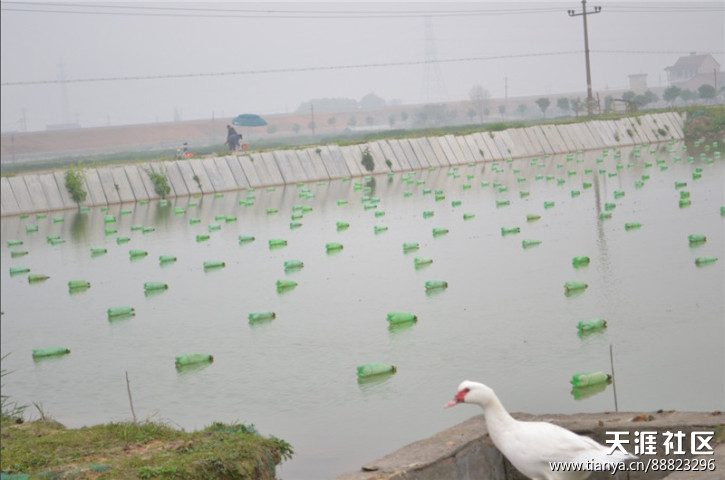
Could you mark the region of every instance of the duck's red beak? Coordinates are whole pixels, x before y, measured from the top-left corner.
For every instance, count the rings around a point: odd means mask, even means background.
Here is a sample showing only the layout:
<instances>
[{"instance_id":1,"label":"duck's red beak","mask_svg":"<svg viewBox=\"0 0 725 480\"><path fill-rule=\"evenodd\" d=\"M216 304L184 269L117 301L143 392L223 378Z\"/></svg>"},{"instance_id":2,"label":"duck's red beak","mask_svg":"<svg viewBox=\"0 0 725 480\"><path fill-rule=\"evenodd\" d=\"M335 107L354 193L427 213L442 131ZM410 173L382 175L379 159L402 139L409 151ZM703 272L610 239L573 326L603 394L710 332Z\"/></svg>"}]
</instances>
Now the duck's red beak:
<instances>
[{"instance_id":1,"label":"duck's red beak","mask_svg":"<svg viewBox=\"0 0 725 480\"><path fill-rule=\"evenodd\" d=\"M445 408L449 408L454 406L460 403L464 403L465 401L465 396L468 392L465 390L461 390L455 395L453 400L449 402L445 405Z\"/></svg>"}]
</instances>

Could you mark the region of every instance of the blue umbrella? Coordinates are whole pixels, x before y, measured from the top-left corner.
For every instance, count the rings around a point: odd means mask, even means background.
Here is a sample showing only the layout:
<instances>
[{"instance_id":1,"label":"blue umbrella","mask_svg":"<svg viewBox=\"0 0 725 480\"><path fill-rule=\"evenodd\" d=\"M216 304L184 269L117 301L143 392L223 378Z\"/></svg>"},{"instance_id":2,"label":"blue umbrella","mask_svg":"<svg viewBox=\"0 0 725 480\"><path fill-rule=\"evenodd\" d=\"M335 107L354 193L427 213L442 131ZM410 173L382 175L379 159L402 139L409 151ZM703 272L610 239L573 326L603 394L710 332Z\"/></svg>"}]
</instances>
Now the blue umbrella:
<instances>
[{"instance_id":1,"label":"blue umbrella","mask_svg":"<svg viewBox=\"0 0 725 480\"><path fill-rule=\"evenodd\" d=\"M244 126L248 127L263 126L267 125L267 123L263 118L258 115L254 114L241 114L236 117L232 120L232 124L238 126Z\"/></svg>"}]
</instances>

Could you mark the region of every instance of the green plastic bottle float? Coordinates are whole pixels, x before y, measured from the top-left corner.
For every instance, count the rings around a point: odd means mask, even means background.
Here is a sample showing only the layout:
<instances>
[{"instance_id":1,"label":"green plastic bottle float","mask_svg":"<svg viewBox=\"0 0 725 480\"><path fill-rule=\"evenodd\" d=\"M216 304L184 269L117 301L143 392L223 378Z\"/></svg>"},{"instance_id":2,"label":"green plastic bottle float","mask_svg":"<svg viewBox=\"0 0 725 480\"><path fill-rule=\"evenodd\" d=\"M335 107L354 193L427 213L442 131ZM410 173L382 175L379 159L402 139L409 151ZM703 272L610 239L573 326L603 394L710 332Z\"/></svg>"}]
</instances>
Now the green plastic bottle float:
<instances>
[{"instance_id":1,"label":"green plastic bottle float","mask_svg":"<svg viewBox=\"0 0 725 480\"><path fill-rule=\"evenodd\" d=\"M210 239L210 235L208 234L197 234L195 238L196 238L196 242L202 242Z\"/></svg>"},{"instance_id":2,"label":"green plastic bottle float","mask_svg":"<svg viewBox=\"0 0 725 480\"><path fill-rule=\"evenodd\" d=\"M253 312L248 315L249 322L251 323L260 321L271 320L276 318L276 313L271 311L261 311L257 312Z\"/></svg>"},{"instance_id":3,"label":"green plastic bottle float","mask_svg":"<svg viewBox=\"0 0 725 480\"><path fill-rule=\"evenodd\" d=\"M278 291L283 291L290 290L294 288L298 285L298 283L292 280L288 280L284 279L285 280L277 280L276 282L276 286Z\"/></svg>"},{"instance_id":4,"label":"green plastic bottle float","mask_svg":"<svg viewBox=\"0 0 725 480\"><path fill-rule=\"evenodd\" d=\"M415 257L414 260L414 265L416 268L419 267L431 264L433 261L431 258L427 257Z\"/></svg>"},{"instance_id":5,"label":"green plastic bottle float","mask_svg":"<svg viewBox=\"0 0 725 480\"><path fill-rule=\"evenodd\" d=\"M203 262L203 266L204 270L219 269L224 268L225 266L225 262L223 261L214 260L210 261L205 261Z\"/></svg>"},{"instance_id":6,"label":"green plastic bottle float","mask_svg":"<svg viewBox=\"0 0 725 480\"><path fill-rule=\"evenodd\" d=\"M698 256L695 260L695 265L698 266L702 266L711 264L715 263L718 259L718 257L712 256Z\"/></svg>"},{"instance_id":7,"label":"green plastic bottle float","mask_svg":"<svg viewBox=\"0 0 725 480\"><path fill-rule=\"evenodd\" d=\"M703 234L690 234L688 237L689 244L692 245L698 245L706 242L706 236Z\"/></svg>"},{"instance_id":8,"label":"green plastic bottle float","mask_svg":"<svg viewBox=\"0 0 725 480\"><path fill-rule=\"evenodd\" d=\"M376 375L389 374L395 373L397 371L397 367L384 362L377 362L373 363L365 364L357 366L357 377L367 377Z\"/></svg>"},{"instance_id":9,"label":"green plastic bottle float","mask_svg":"<svg viewBox=\"0 0 725 480\"><path fill-rule=\"evenodd\" d=\"M284 269L287 270L297 270L303 268L304 264L301 260L288 260L284 261Z\"/></svg>"},{"instance_id":10,"label":"green plastic bottle float","mask_svg":"<svg viewBox=\"0 0 725 480\"><path fill-rule=\"evenodd\" d=\"M431 290L444 289L448 287L448 282L443 280L430 280L425 282L425 289L427 290Z\"/></svg>"},{"instance_id":11,"label":"green plastic bottle float","mask_svg":"<svg viewBox=\"0 0 725 480\"><path fill-rule=\"evenodd\" d=\"M135 315L135 308L128 306L116 306L107 308L107 314L109 318Z\"/></svg>"},{"instance_id":12,"label":"green plastic bottle float","mask_svg":"<svg viewBox=\"0 0 725 480\"><path fill-rule=\"evenodd\" d=\"M626 222L624 227L626 231L637 229L641 228L641 223L637 222L628 222L627 224Z\"/></svg>"},{"instance_id":13,"label":"green plastic bottle float","mask_svg":"<svg viewBox=\"0 0 725 480\"><path fill-rule=\"evenodd\" d=\"M116 242L118 246L119 245L126 243L130 241L130 238L128 237L120 237L120 236L116 238Z\"/></svg>"},{"instance_id":14,"label":"green plastic bottle float","mask_svg":"<svg viewBox=\"0 0 725 480\"><path fill-rule=\"evenodd\" d=\"M160 264L172 263L177 261L177 257L173 255L161 255L160 254L159 259Z\"/></svg>"},{"instance_id":15,"label":"green plastic bottle float","mask_svg":"<svg viewBox=\"0 0 725 480\"><path fill-rule=\"evenodd\" d=\"M572 258L572 263L575 268L581 267L584 266L589 265L591 259L587 256L576 256Z\"/></svg>"},{"instance_id":16,"label":"green plastic bottle float","mask_svg":"<svg viewBox=\"0 0 725 480\"><path fill-rule=\"evenodd\" d=\"M12 276L30 272L30 268L26 267L10 267L9 270L10 275Z\"/></svg>"},{"instance_id":17,"label":"green plastic bottle float","mask_svg":"<svg viewBox=\"0 0 725 480\"><path fill-rule=\"evenodd\" d=\"M514 227L501 227L501 235L504 236L512 234L516 234L520 232L520 227L516 226Z\"/></svg>"},{"instance_id":18,"label":"green plastic bottle float","mask_svg":"<svg viewBox=\"0 0 725 480\"><path fill-rule=\"evenodd\" d=\"M29 274L27 279L29 283L38 283L46 280L50 278L48 275L44 274Z\"/></svg>"},{"instance_id":19,"label":"green plastic bottle float","mask_svg":"<svg viewBox=\"0 0 725 480\"><path fill-rule=\"evenodd\" d=\"M56 346L41 348L37 349L33 349L32 356L34 359L39 358L57 356L65 355L70 353L70 349Z\"/></svg>"},{"instance_id":20,"label":"green plastic bottle float","mask_svg":"<svg viewBox=\"0 0 725 480\"><path fill-rule=\"evenodd\" d=\"M11 254L11 258L16 258L24 256L29 254L29 252L27 251L22 251L16 250L10 252Z\"/></svg>"},{"instance_id":21,"label":"green plastic bottle float","mask_svg":"<svg viewBox=\"0 0 725 480\"><path fill-rule=\"evenodd\" d=\"M336 222L336 229L339 231L345 230L349 228L350 224L347 222L340 221Z\"/></svg>"},{"instance_id":22,"label":"green plastic bottle float","mask_svg":"<svg viewBox=\"0 0 725 480\"><path fill-rule=\"evenodd\" d=\"M603 329L607 327L607 321L601 318L594 318L592 319L584 320L577 323L577 329L581 332L585 332Z\"/></svg>"},{"instance_id":23,"label":"green plastic bottle float","mask_svg":"<svg viewBox=\"0 0 725 480\"><path fill-rule=\"evenodd\" d=\"M287 241L283 239L278 238L268 239L268 244L270 249L275 248L283 247L287 245Z\"/></svg>"},{"instance_id":24,"label":"green plastic bottle float","mask_svg":"<svg viewBox=\"0 0 725 480\"><path fill-rule=\"evenodd\" d=\"M251 235L239 235L238 238L238 242L241 244L253 242L255 239L255 237Z\"/></svg>"},{"instance_id":25,"label":"green plastic bottle float","mask_svg":"<svg viewBox=\"0 0 725 480\"><path fill-rule=\"evenodd\" d=\"M432 229L433 236L440 236L449 233L449 229L440 227L437 227Z\"/></svg>"},{"instance_id":26,"label":"green plastic bottle float","mask_svg":"<svg viewBox=\"0 0 725 480\"><path fill-rule=\"evenodd\" d=\"M144 284L144 288L145 292L153 291L166 290L168 289L168 284L161 282L155 282L151 281L153 282L145 282Z\"/></svg>"},{"instance_id":27,"label":"green plastic bottle float","mask_svg":"<svg viewBox=\"0 0 725 480\"><path fill-rule=\"evenodd\" d=\"M589 286L585 282L579 281L565 281L564 286L565 292L569 293L572 292L576 292L585 290Z\"/></svg>"},{"instance_id":28,"label":"green plastic bottle float","mask_svg":"<svg viewBox=\"0 0 725 480\"><path fill-rule=\"evenodd\" d=\"M139 258L144 257L148 255L148 252L144 250L136 249L132 249L128 251L131 258Z\"/></svg>"},{"instance_id":29,"label":"green plastic bottle float","mask_svg":"<svg viewBox=\"0 0 725 480\"><path fill-rule=\"evenodd\" d=\"M534 247L541 244L541 240L535 239L525 239L523 240L522 241L522 247L525 249L529 248Z\"/></svg>"},{"instance_id":30,"label":"green plastic bottle float","mask_svg":"<svg viewBox=\"0 0 725 480\"><path fill-rule=\"evenodd\" d=\"M201 353L192 353L188 354L180 355L175 357L175 366L179 368L191 365L206 363L212 363L214 359L213 355L209 354Z\"/></svg>"},{"instance_id":31,"label":"green plastic bottle float","mask_svg":"<svg viewBox=\"0 0 725 480\"><path fill-rule=\"evenodd\" d=\"M12 239L14 240L7 240L7 246L10 247L19 246L23 244L23 241L21 240L16 240ZM725 212L725 207L723 209Z\"/></svg>"},{"instance_id":32,"label":"green plastic bottle float","mask_svg":"<svg viewBox=\"0 0 725 480\"><path fill-rule=\"evenodd\" d=\"M600 371L592 371L590 372L578 373L573 375L570 382L574 387L581 387L599 384L602 383L608 383L612 379L611 375L605 373Z\"/></svg>"},{"instance_id":33,"label":"green plastic bottle float","mask_svg":"<svg viewBox=\"0 0 725 480\"><path fill-rule=\"evenodd\" d=\"M333 252L337 251L342 250L343 246L341 243L337 242L329 242L325 244L326 251L329 252Z\"/></svg>"},{"instance_id":34,"label":"green plastic bottle float","mask_svg":"<svg viewBox=\"0 0 725 480\"><path fill-rule=\"evenodd\" d=\"M25 225L25 227L26 233L30 233L37 232L38 230L38 225L36 224L28 224L30 225Z\"/></svg>"},{"instance_id":35,"label":"green plastic bottle float","mask_svg":"<svg viewBox=\"0 0 725 480\"><path fill-rule=\"evenodd\" d=\"M527 214L526 216L527 222L530 222L538 220L542 217L541 216L537 214Z\"/></svg>"},{"instance_id":36,"label":"green plastic bottle float","mask_svg":"<svg viewBox=\"0 0 725 480\"><path fill-rule=\"evenodd\" d=\"M419 249L419 243L417 242L407 242L403 243L403 251L406 252L417 250Z\"/></svg>"},{"instance_id":37,"label":"green plastic bottle float","mask_svg":"<svg viewBox=\"0 0 725 480\"><path fill-rule=\"evenodd\" d=\"M98 256L107 253L107 249L102 247L91 247L90 250L91 256Z\"/></svg>"},{"instance_id":38,"label":"green plastic bottle float","mask_svg":"<svg viewBox=\"0 0 725 480\"><path fill-rule=\"evenodd\" d=\"M391 312L387 314L387 320L391 325L396 324L412 323L417 322L418 318L417 315L413 314L409 312Z\"/></svg>"},{"instance_id":39,"label":"green plastic bottle float","mask_svg":"<svg viewBox=\"0 0 725 480\"><path fill-rule=\"evenodd\" d=\"M91 285L89 281L85 280L71 280L69 281L68 282L68 286L70 291L79 290L83 290L89 288L90 288Z\"/></svg>"}]
</instances>

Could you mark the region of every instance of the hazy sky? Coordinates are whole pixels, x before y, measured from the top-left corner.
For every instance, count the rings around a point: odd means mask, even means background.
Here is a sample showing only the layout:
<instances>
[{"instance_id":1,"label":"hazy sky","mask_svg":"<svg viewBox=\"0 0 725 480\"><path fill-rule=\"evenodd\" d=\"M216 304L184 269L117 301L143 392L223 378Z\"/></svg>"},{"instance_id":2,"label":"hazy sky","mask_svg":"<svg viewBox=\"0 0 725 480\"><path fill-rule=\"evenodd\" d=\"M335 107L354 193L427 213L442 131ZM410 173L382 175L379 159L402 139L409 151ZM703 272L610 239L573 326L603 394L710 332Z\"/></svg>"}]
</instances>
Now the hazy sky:
<instances>
[{"instance_id":1,"label":"hazy sky","mask_svg":"<svg viewBox=\"0 0 725 480\"><path fill-rule=\"evenodd\" d=\"M407 104L468 99L472 86L479 83L496 98L586 91L582 16L570 17L566 10L581 12L582 2L324 2L117 2L1 2L1 93L2 131L45 129L50 124L77 122L84 127L173 121L176 110L183 120L232 116L242 113L272 114L294 111L301 102L316 98L344 97L359 100L368 93ZM593 86L604 97L608 89L628 88L628 74L647 73L649 86L667 86L666 68L687 52L710 53L725 67L725 7L723 2L616 2L607 0L587 3L588 10L601 5L602 12L588 17Z\"/></svg>"}]
</instances>

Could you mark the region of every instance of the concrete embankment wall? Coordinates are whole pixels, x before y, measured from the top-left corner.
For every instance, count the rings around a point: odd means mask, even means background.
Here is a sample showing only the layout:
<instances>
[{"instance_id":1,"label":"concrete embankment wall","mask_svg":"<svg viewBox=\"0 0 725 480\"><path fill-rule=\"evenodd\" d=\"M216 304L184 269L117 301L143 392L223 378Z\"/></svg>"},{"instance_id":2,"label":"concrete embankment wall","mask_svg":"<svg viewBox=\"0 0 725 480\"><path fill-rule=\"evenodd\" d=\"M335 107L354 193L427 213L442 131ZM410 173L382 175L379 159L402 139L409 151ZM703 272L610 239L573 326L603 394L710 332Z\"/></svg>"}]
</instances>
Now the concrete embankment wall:
<instances>
[{"instance_id":1,"label":"concrete embankment wall","mask_svg":"<svg viewBox=\"0 0 725 480\"><path fill-rule=\"evenodd\" d=\"M379 173L445 167L478 162L494 161L654 143L683 138L684 118L673 111L613 120L601 120L565 125L540 125L493 132L376 141L364 144L346 146L328 145L308 148L237 154L223 157L196 158L174 161L102 166L84 169L87 198L81 205L88 207L159 199L147 172L151 170L166 174L171 191L168 197L179 197L302 182L321 181ZM1 216L77 208L65 187L64 170L2 177L0 186ZM374 164L373 172L366 171L361 162L366 149L371 154Z\"/></svg>"},{"instance_id":2,"label":"concrete embankment wall","mask_svg":"<svg viewBox=\"0 0 725 480\"><path fill-rule=\"evenodd\" d=\"M660 412L648 413L593 413L566 415L544 415L512 414L519 420L549 422L594 439L607 447L615 438L610 432L617 432L626 451L633 454L640 445L642 434L648 434L647 454L637 453L643 464L640 471L620 472L615 475L610 471L594 472L588 480L653 480L657 479L676 480L721 480L725 477L722 470L725 463L725 443L721 443L725 412ZM366 464L358 471L340 475L334 480L472 480L476 479L499 480L526 480L503 456L489 438L483 414L425 439L406 446L380 459ZM702 437L705 432L714 436L707 441L710 448L693 452L691 444L692 438ZM665 444L668 437L666 432L683 434L682 449L668 449ZM649 462L649 471L643 471Z\"/></svg>"}]
</instances>

